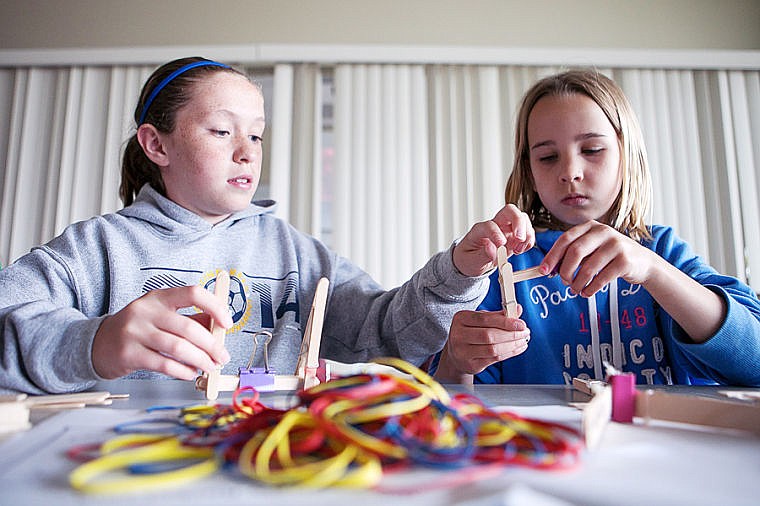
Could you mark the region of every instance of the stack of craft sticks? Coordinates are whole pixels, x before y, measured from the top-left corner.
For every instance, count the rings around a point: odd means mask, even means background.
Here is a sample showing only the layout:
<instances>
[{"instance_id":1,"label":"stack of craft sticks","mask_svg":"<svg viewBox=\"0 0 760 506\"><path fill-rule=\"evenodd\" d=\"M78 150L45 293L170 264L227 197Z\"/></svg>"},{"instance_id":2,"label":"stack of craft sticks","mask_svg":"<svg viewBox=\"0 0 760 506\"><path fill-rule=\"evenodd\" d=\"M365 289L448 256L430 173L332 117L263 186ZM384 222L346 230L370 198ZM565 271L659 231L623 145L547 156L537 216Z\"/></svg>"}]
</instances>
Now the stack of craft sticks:
<instances>
[{"instance_id":1,"label":"stack of craft sticks","mask_svg":"<svg viewBox=\"0 0 760 506\"><path fill-rule=\"evenodd\" d=\"M114 399L127 397L129 395L115 395L105 391L68 394L33 396L22 394L0 396L0 434L28 429L31 425L30 420L30 414L33 409L67 409L80 408L89 405L110 405Z\"/></svg>"}]
</instances>

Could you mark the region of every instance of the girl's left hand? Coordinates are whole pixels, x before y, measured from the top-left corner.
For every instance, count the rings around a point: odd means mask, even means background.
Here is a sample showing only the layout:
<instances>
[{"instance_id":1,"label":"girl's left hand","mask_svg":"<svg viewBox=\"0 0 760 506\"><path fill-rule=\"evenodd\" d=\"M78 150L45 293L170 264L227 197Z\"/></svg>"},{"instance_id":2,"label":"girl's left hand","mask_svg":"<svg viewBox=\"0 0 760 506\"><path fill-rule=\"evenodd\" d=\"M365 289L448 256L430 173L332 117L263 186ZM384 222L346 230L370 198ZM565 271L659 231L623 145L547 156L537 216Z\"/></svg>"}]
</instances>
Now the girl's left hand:
<instances>
[{"instance_id":1,"label":"girl's left hand","mask_svg":"<svg viewBox=\"0 0 760 506\"><path fill-rule=\"evenodd\" d=\"M473 277L482 275L492 270L496 264L498 247L504 245L509 253L519 254L532 248L535 243L535 232L527 214L521 211L514 204L508 204L499 211L492 220L476 223L457 245L453 253L453 260L456 267L462 274Z\"/></svg>"},{"instance_id":2,"label":"girl's left hand","mask_svg":"<svg viewBox=\"0 0 760 506\"><path fill-rule=\"evenodd\" d=\"M479 373L491 364L509 359L526 351L530 338L530 332L525 322L519 319L523 308L518 304L518 318L509 318L504 311L473 311L463 310L456 313L453 318L448 339L442 351L435 377L440 382L460 382L462 375Z\"/></svg>"},{"instance_id":3,"label":"girl's left hand","mask_svg":"<svg viewBox=\"0 0 760 506\"><path fill-rule=\"evenodd\" d=\"M633 284L645 284L649 277L655 261L656 254L611 227L595 221L591 221L575 226L561 235L546 255L541 265L541 273L556 272L573 293L588 297L600 290L614 279L620 277Z\"/></svg>"}]
</instances>

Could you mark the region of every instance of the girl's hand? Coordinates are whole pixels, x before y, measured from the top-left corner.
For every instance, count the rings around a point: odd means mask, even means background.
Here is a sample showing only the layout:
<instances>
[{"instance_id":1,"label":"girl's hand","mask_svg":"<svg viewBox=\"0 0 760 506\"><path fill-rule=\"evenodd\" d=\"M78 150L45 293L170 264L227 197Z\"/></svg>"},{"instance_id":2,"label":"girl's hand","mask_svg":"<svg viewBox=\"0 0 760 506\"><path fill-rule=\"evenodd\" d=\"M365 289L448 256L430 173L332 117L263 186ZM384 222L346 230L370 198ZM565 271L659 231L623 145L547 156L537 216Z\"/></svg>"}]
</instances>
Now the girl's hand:
<instances>
[{"instance_id":1,"label":"girl's hand","mask_svg":"<svg viewBox=\"0 0 760 506\"><path fill-rule=\"evenodd\" d=\"M591 221L575 226L561 235L546 255L541 265L541 272L545 273L556 272L573 293L588 297L600 290L614 279L620 277L633 284L645 284L650 277L658 258L656 254L631 239L608 226L595 221Z\"/></svg>"},{"instance_id":2,"label":"girl's hand","mask_svg":"<svg viewBox=\"0 0 760 506\"><path fill-rule=\"evenodd\" d=\"M438 368L435 374L436 379L443 382L458 382L463 374L477 374L492 364L521 354L527 349L530 338L530 332L524 321L507 317L503 311L468 311L464 310L456 313L453 318L448 340L442 352ZM518 314L522 314L522 307L518 305Z\"/></svg>"},{"instance_id":3,"label":"girl's hand","mask_svg":"<svg viewBox=\"0 0 760 506\"><path fill-rule=\"evenodd\" d=\"M607 226L594 221L589 221L572 228L560 236L543 260L541 267L543 274L556 270L564 282L573 292L585 297L590 297L614 279L620 277L632 284L640 284L681 327L693 342L702 343L715 334L726 319L727 305L723 297L703 286L654 252Z\"/></svg>"},{"instance_id":4,"label":"girl's hand","mask_svg":"<svg viewBox=\"0 0 760 506\"><path fill-rule=\"evenodd\" d=\"M118 312L105 318L94 338L92 354L93 365L98 375L107 379L117 378L141 369L159 372L178 379L193 380L199 370L210 372L219 364L227 363L230 358L225 348L215 340L208 328L211 318L226 329L232 325L228 307L211 293L198 285L154 290L135 300ZM194 306L204 312L190 317L179 314L177 310Z\"/></svg>"},{"instance_id":5,"label":"girl's hand","mask_svg":"<svg viewBox=\"0 0 760 506\"><path fill-rule=\"evenodd\" d=\"M521 211L513 204L509 204L500 210L492 220L476 223L454 249L453 260L456 267L462 274L473 277L482 275L495 268L497 257L497 248L502 245L506 246L508 253L519 254L532 248L535 243L535 232L527 214Z\"/></svg>"}]
</instances>

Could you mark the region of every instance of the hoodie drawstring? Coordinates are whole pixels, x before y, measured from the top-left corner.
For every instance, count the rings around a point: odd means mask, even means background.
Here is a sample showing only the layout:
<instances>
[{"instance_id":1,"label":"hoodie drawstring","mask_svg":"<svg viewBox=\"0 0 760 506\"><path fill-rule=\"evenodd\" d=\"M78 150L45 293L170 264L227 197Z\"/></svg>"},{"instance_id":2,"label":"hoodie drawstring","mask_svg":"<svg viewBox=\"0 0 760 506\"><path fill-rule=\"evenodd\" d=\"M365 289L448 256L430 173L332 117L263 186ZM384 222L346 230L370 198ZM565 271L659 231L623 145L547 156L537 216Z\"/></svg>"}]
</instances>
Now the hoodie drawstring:
<instances>
[{"instance_id":1,"label":"hoodie drawstring","mask_svg":"<svg viewBox=\"0 0 760 506\"><path fill-rule=\"evenodd\" d=\"M601 356L599 333L599 324L597 316L596 293L587 299L589 313L589 323L592 339L592 352L594 367L594 373L595 379L601 381L604 379Z\"/></svg>"},{"instance_id":2,"label":"hoodie drawstring","mask_svg":"<svg viewBox=\"0 0 760 506\"><path fill-rule=\"evenodd\" d=\"M620 335L620 331L618 309L618 288L617 279L613 279L609 285L609 289L608 293L609 297L610 319L612 342L612 362L615 369L622 371L622 343ZM592 350L594 365L594 375L596 380L604 380L604 375L603 358L601 354L598 313L596 299L596 293L587 299L589 312L589 324L591 332L592 342Z\"/></svg>"},{"instance_id":3,"label":"hoodie drawstring","mask_svg":"<svg viewBox=\"0 0 760 506\"><path fill-rule=\"evenodd\" d=\"M618 304L618 291L617 278L611 281L609 291L610 319L612 339L613 363L614 368L619 371L623 371L622 356L623 356L622 343L620 335L620 330Z\"/></svg>"}]
</instances>

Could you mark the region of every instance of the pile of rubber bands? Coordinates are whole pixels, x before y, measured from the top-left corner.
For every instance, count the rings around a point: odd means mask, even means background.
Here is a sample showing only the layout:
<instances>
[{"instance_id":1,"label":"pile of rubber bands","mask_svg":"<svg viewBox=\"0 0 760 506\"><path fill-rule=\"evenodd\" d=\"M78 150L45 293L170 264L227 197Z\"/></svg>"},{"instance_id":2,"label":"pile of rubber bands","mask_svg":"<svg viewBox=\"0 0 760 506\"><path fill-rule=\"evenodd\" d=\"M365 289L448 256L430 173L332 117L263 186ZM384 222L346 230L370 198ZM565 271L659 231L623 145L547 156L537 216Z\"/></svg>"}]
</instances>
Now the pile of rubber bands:
<instances>
[{"instance_id":1,"label":"pile of rubber bands","mask_svg":"<svg viewBox=\"0 0 760 506\"><path fill-rule=\"evenodd\" d=\"M395 367L407 375L363 374L331 380L299 393L297 406L283 410L266 407L254 389L237 389L230 405L203 405L181 408L177 419L150 419L116 428L122 434L98 446L71 448L69 457L82 462L69 476L72 487L82 492L106 494L151 490L180 484L205 477L221 469L231 469L261 483L278 486L371 488L388 492L379 485L383 474L418 466L446 469L467 467L470 482L512 464L540 469L564 469L578 464L584 440L577 430L561 425L492 410L475 397L464 393L452 396L426 373L399 359L381 359L376 362Z\"/></svg>"}]
</instances>

